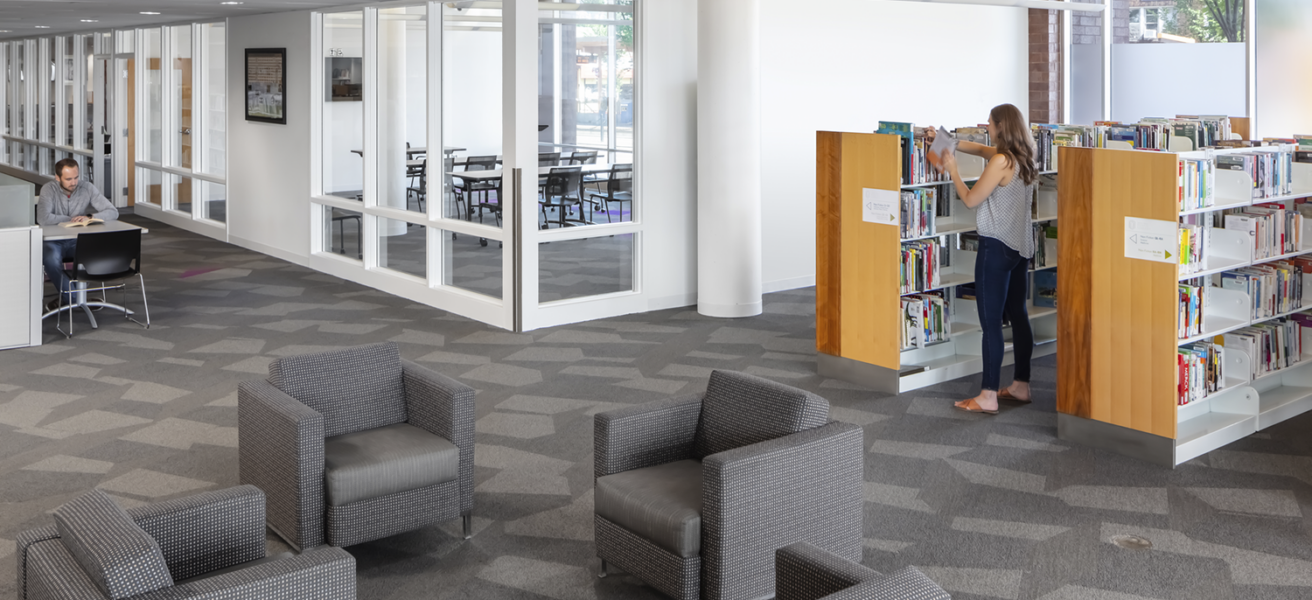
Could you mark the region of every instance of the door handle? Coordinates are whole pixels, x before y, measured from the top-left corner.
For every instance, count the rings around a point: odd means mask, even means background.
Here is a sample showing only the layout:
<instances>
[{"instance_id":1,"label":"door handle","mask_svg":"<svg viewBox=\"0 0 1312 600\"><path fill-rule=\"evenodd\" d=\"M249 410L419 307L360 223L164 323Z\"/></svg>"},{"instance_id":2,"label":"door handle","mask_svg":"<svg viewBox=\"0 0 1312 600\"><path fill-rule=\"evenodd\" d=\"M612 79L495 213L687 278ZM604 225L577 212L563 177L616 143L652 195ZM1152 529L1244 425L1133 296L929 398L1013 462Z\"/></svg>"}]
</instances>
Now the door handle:
<instances>
[{"instance_id":1,"label":"door handle","mask_svg":"<svg viewBox=\"0 0 1312 600\"><path fill-rule=\"evenodd\" d=\"M191 128L179 128L179 133L186 135L190 135L191 133Z\"/></svg>"}]
</instances>

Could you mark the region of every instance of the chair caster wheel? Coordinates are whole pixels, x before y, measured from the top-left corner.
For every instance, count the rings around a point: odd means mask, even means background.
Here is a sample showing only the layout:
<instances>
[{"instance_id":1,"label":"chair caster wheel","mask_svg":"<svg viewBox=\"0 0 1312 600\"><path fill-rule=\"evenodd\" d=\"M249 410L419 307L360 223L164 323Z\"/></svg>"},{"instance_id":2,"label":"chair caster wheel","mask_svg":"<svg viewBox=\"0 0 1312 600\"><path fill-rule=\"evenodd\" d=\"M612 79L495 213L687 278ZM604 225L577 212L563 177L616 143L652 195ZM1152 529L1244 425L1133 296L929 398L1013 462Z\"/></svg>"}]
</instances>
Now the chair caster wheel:
<instances>
[{"instance_id":1,"label":"chair caster wheel","mask_svg":"<svg viewBox=\"0 0 1312 600\"><path fill-rule=\"evenodd\" d=\"M480 246L485 247L489 244L485 238L480 238Z\"/></svg>"}]
</instances>

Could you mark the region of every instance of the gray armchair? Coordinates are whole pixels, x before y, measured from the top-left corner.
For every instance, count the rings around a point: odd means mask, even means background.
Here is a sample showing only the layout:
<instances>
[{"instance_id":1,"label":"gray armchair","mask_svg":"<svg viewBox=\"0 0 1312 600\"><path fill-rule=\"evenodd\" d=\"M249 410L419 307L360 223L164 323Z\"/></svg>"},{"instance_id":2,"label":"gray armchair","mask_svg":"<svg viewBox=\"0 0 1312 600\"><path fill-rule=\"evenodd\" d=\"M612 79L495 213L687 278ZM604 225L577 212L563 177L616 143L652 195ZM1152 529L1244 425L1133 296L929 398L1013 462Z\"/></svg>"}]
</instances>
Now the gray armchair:
<instances>
[{"instance_id":1,"label":"gray armchair","mask_svg":"<svg viewBox=\"0 0 1312 600\"><path fill-rule=\"evenodd\" d=\"M610 562L675 599L739 600L769 596L774 590L775 549L803 540L851 559L860 559L862 543L863 433L858 426L828 421L828 402L808 392L742 373L714 371L704 394L688 395L598 414L594 420L595 502L595 539L603 577Z\"/></svg>"},{"instance_id":2,"label":"gray armchair","mask_svg":"<svg viewBox=\"0 0 1312 600\"><path fill-rule=\"evenodd\" d=\"M288 554L266 557L264 494L253 486L241 486L135 508L124 511L99 489L74 500L54 511L55 524L20 533L16 546L18 599L23 600L262 600L268 598L299 600L354 600L356 596L356 565L352 555L334 547L294 556Z\"/></svg>"},{"instance_id":3,"label":"gray armchair","mask_svg":"<svg viewBox=\"0 0 1312 600\"><path fill-rule=\"evenodd\" d=\"M952 600L948 593L914 567L906 567L888 576L805 543L796 543L779 549L776 554L776 600Z\"/></svg>"},{"instance_id":4,"label":"gray armchair","mask_svg":"<svg viewBox=\"0 0 1312 600\"><path fill-rule=\"evenodd\" d=\"M400 358L396 344L386 343L277 359L270 364L268 381L242 381L238 393L239 467L241 482L256 485L268 493L268 525L295 548L307 548L326 543L343 548L459 517L464 519L465 538L469 537L473 495L474 391L465 385Z\"/></svg>"}]
</instances>

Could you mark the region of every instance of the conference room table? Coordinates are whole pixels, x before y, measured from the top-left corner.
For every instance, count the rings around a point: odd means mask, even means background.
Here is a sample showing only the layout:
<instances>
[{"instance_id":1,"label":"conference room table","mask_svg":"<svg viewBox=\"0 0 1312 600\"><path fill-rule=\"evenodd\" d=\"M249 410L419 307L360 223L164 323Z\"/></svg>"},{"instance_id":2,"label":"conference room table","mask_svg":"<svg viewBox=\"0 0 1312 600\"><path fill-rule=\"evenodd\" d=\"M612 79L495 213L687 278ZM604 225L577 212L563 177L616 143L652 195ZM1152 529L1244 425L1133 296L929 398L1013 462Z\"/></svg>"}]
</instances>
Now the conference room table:
<instances>
[{"instance_id":1,"label":"conference room table","mask_svg":"<svg viewBox=\"0 0 1312 600\"><path fill-rule=\"evenodd\" d=\"M482 182L498 180L503 177L503 169L495 169L493 170L471 171L453 171L445 173L453 177L457 177L469 182ZM592 164L573 165L581 168L582 173L587 174L611 171L612 165L607 163ZM567 167L572 165L562 165L558 166L544 166L538 168L538 176L546 176L554 169Z\"/></svg>"},{"instance_id":2,"label":"conference room table","mask_svg":"<svg viewBox=\"0 0 1312 600\"><path fill-rule=\"evenodd\" d=\"M41 226L42 236L43 241L55 241L75 239L82 234L92 234L121 231L140 230L143 235L149 233L149 229L118 220L79 227L64 227L58 224ZM91 311L91 307L100 307L118 310L126 314L135 314L131 310L123 306L105 301L88 301L87 294L84 284L73 292L74 303L57 308L42 315L42 319L55 315L63 311L71 311L77 308L82 308L89 320L92 328L97 328L98 324Z\"/></svg>"}]
</instances>

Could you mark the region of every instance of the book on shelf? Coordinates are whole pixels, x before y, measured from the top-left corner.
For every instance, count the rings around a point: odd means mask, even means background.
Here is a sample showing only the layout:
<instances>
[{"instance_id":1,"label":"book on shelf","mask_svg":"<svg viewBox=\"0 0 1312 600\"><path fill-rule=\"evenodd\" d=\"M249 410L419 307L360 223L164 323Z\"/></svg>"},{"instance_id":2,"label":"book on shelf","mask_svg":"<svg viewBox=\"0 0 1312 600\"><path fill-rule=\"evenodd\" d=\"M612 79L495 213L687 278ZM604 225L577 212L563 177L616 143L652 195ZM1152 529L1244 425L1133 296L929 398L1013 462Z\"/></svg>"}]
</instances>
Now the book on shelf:
<instances>
[{"instance_id":1,"label":"book on shelf","mask_svg":"<svg viewBox=\"0 0 1312 600\"><path fill-rule=\"evenodd\" d=\"M1225 346L1210 342L1198 342L1178 348L1176 364L1179 368L1177 405L1185 405L1201 400L1218 391L1224 386Z\"/></svg>"},{"instance_id":2,"label":"book on shelf","mask_svg":"<svg viewBox=\"0 0 1312 600\"><path fill-rule=\"evenodd\" d=\"M1246 374L1249 380L1300 364L1302 357L1302 327L1312 326L1312 320L1308 320L1305 315L1299 314L1235 330L1224 335L1223 340L1226 348L1245 353L1250 359L1250 372Z\"/></svg>"},{"instance_id":3,"label":"book on shelf","mask_svg":"<svg viewBox=\"0 0 1312 600\"><path fill-rule=\"evenodd\" d=\"M1181 158L1178 162L1178 173L1179 207L1181 211L1191 210L1213 206L1215 202L1215 171L1218 165L1215 161L1204 158Z\"/></svg>"},{"instance_id":4,"label":"book on shelf","mask_svg":"<svg viewBox=\"0 0 1312 600\"><path fill-rule=\"evenodd\" d=\"M1048 270L1038 271L1034 273L1034 280L1032 300L1033 305L1037 307L1057 307L1057 269L1050 269Z\"/></svg>"},{"instance_id":5,"label":"book on shelf","mask_svg":"<svg viewBox=\"0 0 1312 600\"><path fill-rule=\"evenodd\" d=\"M1283 144L1279 146L1268 146L1254 148L1249 151L1218 154L1215 159L1216 169L1244 172L1253 180L1252 199L1260 199L1292 194L1292 167L1295 152L1292 144Z\"/></svg>"},{"instance_id":6,"label":"book on shelf","mask_svg":"<svg viewBox=\"0 0 1312 600\"><path fill-rule=\"evenodd\" d=\"M986 126L974 126L972 127L959 127L953 131L958 142L965 141L971 142L987 146L993 146Z\"/></svg>"},{"instance_id":7,"label":"book on shelf","mask_svg":"<svg viewBox=\"0 0 1312 600\"><path fill-rule=\"evenodd\" d=\"M1302 246L1301 236L1305 212L1312 212L1312 205L1303 210L1298 203L1281 202L1260 204L1253 206L1223 211L1221 216L1225 229L1247 232L1253 241L1253 258L1257 260L1266 259L1299 251Z\"/></svg>"},{"instance_id":8,"label":"book on shelf","mask_svg":"<svg viewBox=\"0 0 1312 600\"><path fill-rule=\"evenodd\" d=\"M901 248L900 283L901 295L912 294L939 287L941 282L942 258L946 251L937 239L904 242Z\"/></svg>"},{"instance_id":9,"label":"book on shelf","mask_svg":"<svg viewBox=\"0 0 1312 600\"><path fill-rule=\"evenodd\" d=\"M950 302L941 291L902 296L901 303L903 324L901 336L901 349L922 348L929 344L947 340L950 336Z\"/></svg>"},{"instance_id":10,"label":"book on shelf","mask_svg":"<svg viewBox=\"0 0 1312 600\"><path fill-rule=\"evenodd\" d=\"M1213 276L1213 281L1217 287L1241 291L1248 295L1250 303L1250 318L1255 319L1267 318L1303 308L1302 291L1303 267L1289 261L1277 261L1224 272Z\"/></svg>"},{"instance_id":11,"label":"book on shelf","mask_svg":"<svg viewBox=\"0 0 1312 600\"><path fill-rule=\"evenodd\" d=\"M1032 224L1035 247L1035 253L1031 260L1031 270L1042 269L1055 266L1057 262L1057 250L1058 246L1057 227L1049 222Z\"/></svg>"},{"instance_id":12,"label":"book on shelf","mask_svg":"<svg viewBox=\"0 0 1312 600\"><path fill-rule=\"evenodd\" d=\"M1178 309L1178 338L1183 339L1202 334L1204 299L1204 286L1187 282L1178 285L1179 298Z\"/></svg>"},{"instance_id":13,"label":"book on shelf","mask_svg":"<svg viewBox=\"0 0 1312 600\"><path fill-rule=\"evenodd\" d=\"M879 121L876 133L898 135L901 155L901 176L903 185L915 185L950 181L950 177L938 171L928 160L928 152L930 144L924 127L917 127L908 122Z\"/></svg>"},{"instance_id":14,"label":"book on shelf","mask_svg":"<svg viewBox=\"0 0 1312 600\"><path fill-rule=\"evenodd\" d=\"M901 191L901 235L903 239L934 235L936 231L936 218L940 210L938 188L928 187Z\"/></svg>"}]
</instances>

